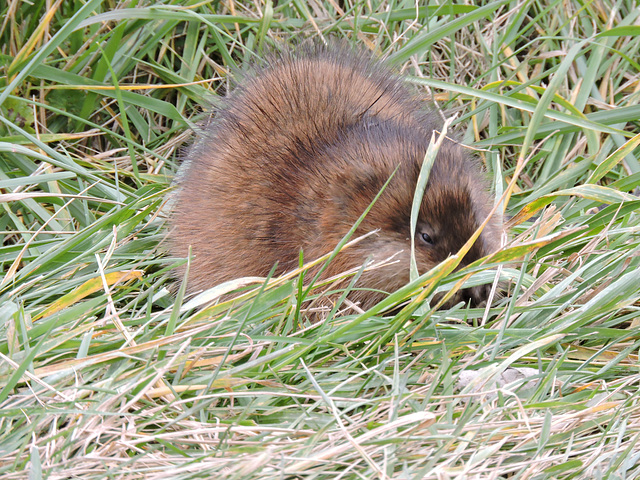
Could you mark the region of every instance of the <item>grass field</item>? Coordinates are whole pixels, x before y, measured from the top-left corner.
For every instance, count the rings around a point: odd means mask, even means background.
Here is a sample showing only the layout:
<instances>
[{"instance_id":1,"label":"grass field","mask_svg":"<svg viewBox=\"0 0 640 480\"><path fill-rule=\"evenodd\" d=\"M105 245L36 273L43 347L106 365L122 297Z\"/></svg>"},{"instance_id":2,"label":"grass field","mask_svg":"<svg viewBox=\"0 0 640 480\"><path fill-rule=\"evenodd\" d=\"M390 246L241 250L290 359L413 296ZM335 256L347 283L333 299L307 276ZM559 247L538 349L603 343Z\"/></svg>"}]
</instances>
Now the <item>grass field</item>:
<instances>
[{"instance_id":1,"label":"grass field","mask_svg":"<svg viewBox=\"0 0 640 480\"><path fill-rule=\"evenodd\" d=\"M194 1L6 0L0 3L0 302L0 478L132 478L335 479L640 479L640 198L640 7L636 0L506 0L419 5L403 0L279 2ZM341 38L383 57L448 115L488 169L510 227L505 247L473 274L451 273L455 257L365 313L338 302L323 322L312 323L300 304L323 294L326 285L308 289L297 274L244 293L246 302L225 302L196 310L171 272L182 260L166 254L166 201L191 129L207 112L201 108L230 87L233 75L271 46L309 39ZM466 278L470 282L502 281L505 291L485 310L458 305L447 311L429 308L435 293L458 289Z\"/></svg>"}]
</instances>

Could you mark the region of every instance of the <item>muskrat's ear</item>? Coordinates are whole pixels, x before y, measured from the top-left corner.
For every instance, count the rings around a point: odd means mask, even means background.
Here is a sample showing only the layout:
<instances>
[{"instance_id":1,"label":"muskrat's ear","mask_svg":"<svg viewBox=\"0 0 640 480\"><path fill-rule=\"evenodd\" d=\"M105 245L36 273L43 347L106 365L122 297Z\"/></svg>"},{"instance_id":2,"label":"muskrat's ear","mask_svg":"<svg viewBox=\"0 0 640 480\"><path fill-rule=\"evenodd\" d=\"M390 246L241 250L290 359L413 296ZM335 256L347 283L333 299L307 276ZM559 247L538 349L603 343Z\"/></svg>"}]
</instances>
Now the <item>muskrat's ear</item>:
<instances>
[{"instance_id":1,"label":"muskrat's ear","mask_svg":"<svg viewBox=\"0 0 640 480\"><path fill-rule=\"evenodd\" d=\"M359 119L361 123L361 128L367 131L374 130L381 126L381 120L376 117L369 115L367 111L367 113L363 113Z\"/></svg>"}]
</instances>

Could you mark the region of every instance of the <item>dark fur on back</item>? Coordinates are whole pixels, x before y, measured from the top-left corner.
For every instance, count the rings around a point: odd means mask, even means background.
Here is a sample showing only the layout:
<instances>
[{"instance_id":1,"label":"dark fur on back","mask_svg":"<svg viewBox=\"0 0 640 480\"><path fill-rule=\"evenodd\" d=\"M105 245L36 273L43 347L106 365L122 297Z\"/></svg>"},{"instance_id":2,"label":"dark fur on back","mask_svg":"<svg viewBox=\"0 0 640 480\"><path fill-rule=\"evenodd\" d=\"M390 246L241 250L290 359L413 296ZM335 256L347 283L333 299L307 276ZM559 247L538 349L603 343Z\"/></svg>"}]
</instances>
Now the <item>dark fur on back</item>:
<instances>
[{"instance_id":1,"label":"dark fur on back","mask_svg":"<svg viewBox=\"0 0 640 480\"><path fill-rule=\"evenodd\" d=\"M308 261L331 251L356 221L398 166L398 172L358 229L358 235L380 228L379 232L335 257L325 277L362 265L368 256L381 261L397 253L395 264L363 274L358 285L391 291L408 283L410 250L410 212L418 174L433 131L440 129L441 122L402 81L384 65L359 52L340 47L313 46L294 53L286 52L273 55L264 65L249 75L222 101L213 121L206 126L204 135L189 152L187 169L182 179L172 217L171 243L174 256L186 257L190 245L194 254L189 281L189 292L209 288L224 281L245 276L265 276L277 261L281 272L296 268L301 247ZM477 164L457 143L446 139L433 166L420 211L415 254L421 274L458 250L488 215L492 201L485 178ZM466 264L498 248L501 222L492 220L465 259ZM351 298L368 307L380 299L380 294L361 292ZM484 289L467 292L475 302L483 301ZM422 242L422 234L428 234L433 243Z\"/></svg>"}]
</instances>

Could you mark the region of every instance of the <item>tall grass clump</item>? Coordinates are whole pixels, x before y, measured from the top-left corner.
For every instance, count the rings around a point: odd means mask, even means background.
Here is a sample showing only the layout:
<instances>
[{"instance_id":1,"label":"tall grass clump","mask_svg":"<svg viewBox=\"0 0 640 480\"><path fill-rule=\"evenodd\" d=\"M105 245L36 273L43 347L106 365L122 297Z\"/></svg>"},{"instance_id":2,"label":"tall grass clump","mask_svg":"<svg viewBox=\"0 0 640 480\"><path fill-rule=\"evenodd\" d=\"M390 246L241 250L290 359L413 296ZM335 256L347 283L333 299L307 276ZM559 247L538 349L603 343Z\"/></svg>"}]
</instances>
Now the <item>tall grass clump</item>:
<instances>
[{"instance_id":1,"label":"tall grass clump","mask_svg":"<svg viewBox=\"0 0 640 480\"><path fill-rule=\"evenodd\" d=\"M7 0L0 5L0 478L63 478L410 479L478 478L513 479L639 478L640 396L639 390L640 262L640 9L635 0L488 0L484 2L332 1L33 1ZM314 285L299 272L243 290L244 301L202 302L184 296L184 283L174 279L175 266L186 261L167 255L165 222L172 181L193 127L207 114L207 106L229 89L234 75L272 45L292 44L305 38L340 38L383 56L415 86L426 91L486 166L509 229L503 249L472 270L452 272L455 256L364 313L340 296L316 323L308 310L330 285ZM457 290L464 284L499 283L491 307L436 310L435 294Z\"/></svg>"}]
</instances>

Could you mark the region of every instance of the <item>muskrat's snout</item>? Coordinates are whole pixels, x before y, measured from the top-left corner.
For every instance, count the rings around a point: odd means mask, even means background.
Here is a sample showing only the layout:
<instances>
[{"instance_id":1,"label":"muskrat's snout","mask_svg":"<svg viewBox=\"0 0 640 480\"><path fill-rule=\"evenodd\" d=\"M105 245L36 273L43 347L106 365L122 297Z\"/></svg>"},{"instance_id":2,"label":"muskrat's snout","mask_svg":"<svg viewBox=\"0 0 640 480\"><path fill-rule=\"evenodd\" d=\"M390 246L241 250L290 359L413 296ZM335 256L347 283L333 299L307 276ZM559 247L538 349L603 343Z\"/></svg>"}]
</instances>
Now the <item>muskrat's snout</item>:
<instances>
[{"instance_id":1,"label":"muskrat's snout","mask_svg":"<svg viewBox=\"0 0 640 480\"><path fill-rule=\"evenodd\" d=\"M469 304L473 307L480 307L485 306L490 294L491 289L491 285L487 284L473 287L466 288L461 291L461 295L462 299L465 303Z\"/></svg>"},{"instance_id":2,"label":"muskrat's snout","mask_svg":"<svg viewBox=\"0 0 640 480\"><path fill-rule=\"evenodd\" d=\"M453 307L457 304L461 302L473 308L481 308L485 307L489 298L492 285L488 284L461 289L446 302L442 306L441 308L448 309ZM440 302L447 292L438 292L430 304L433 306Z\"/></svg>"},{"instance_id":3,"label":"muskrat's snout","mask_svg":"<svg viewBox=\"0 0 640 480\"><path fill-rule=\"evenodd\" d=\"M484 308L489 300L493 284L493 283L485 284L463 288L459 290L446 302L442 306L442 308L447 309L454 307L457 304L461 302L473 308ZM436 294L434 298L431 302L432 305L437 305L448 292L444 291ZM465 266L463 262L459 268L463 268ZM482 252L488 254L492 252Z\"/></svg>"}]
</instances>

